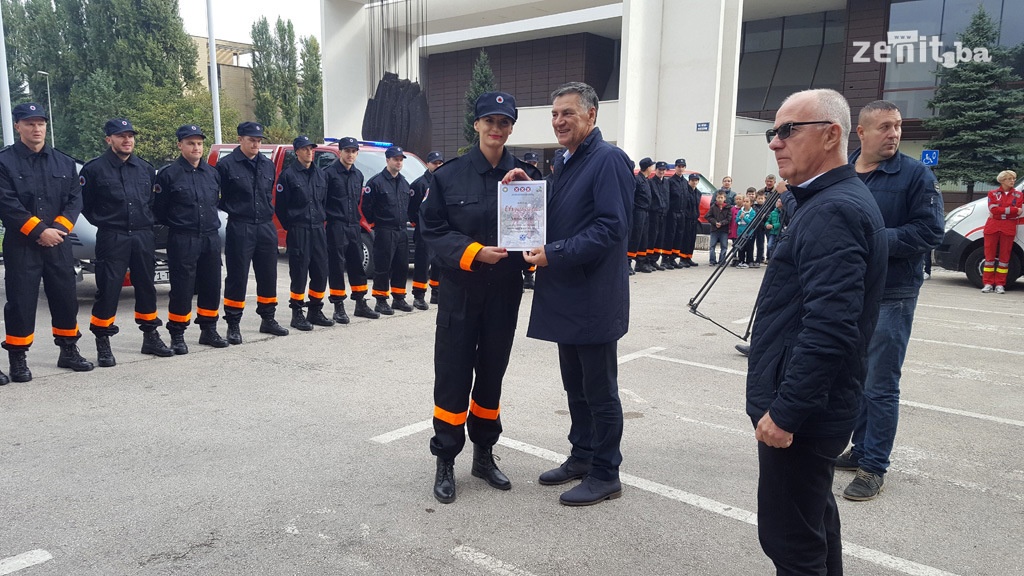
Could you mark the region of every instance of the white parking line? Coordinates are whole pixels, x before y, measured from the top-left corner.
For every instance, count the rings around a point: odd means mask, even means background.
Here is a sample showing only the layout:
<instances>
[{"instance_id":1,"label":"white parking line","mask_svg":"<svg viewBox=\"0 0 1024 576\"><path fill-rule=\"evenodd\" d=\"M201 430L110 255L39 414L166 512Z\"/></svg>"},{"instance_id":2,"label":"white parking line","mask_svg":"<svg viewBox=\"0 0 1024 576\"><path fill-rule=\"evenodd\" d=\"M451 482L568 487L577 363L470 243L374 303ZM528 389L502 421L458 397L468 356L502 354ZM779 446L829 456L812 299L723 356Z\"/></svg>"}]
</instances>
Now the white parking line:
<instances>
[{"instance_id":1,"label":"white parking line","mask_svg":"<svg viewBox=\"0 0 1024 576\"><path fill-rule=\"evenodd\" d=\"M432 427L432 419L427 419L381 435L373 437L369 440L382 444L386 444L394 441L417 433Z\"/></svg>"},{"instance_id":2,"label":"white parking line","mask_svg":"<svg viewBox=\"0 0 1024 576\"><path fill-rule=\"evenodd\" d=\"M639 358L650 356L665 349L661 347L652 347L619 357L617 363L620 365Z\"/></svg>"},{"instance_id":3,"label":"white parking line","mask_svg":"<svg viewBox=\"0 0 1024 576\"><path fill-rule=\"evenodd\" d=\"M664 356L654 354L650 354L648 357L669 362L697 367L730 374L742 376L746 376L746 371L733 369L695 362Z\"/></svg>"},{"instance_id":4,"label":"white parking line","mask_svg":"<svg viewBox=\"0 0 1024 576\"><path fill-rule=\"evenodd\" d=\"M1020 427L1024 427L1024 421L1010 419L978 413L915 402L914 401L900 400L901 405L929 410L978 419Z\"/></svg>"},{"instance_id":5,"label":"white parking line","mask_svg":"<svg viewBox=\"0 0 1024 576\"><path fill-rule=\"evenodd\" d=\"M933 340L916 338L911 337L911 341L934 344L944 345L969 349L987 351L1002 354L1009 354L1013 355L1024 356L1024 351L1020 350L1013 350L993 348L992 347L958 343Z\"/></svg>"},{"instance_id":6,"label":"white parking line","mask_svg":"<svg viewBox=\"0 0 1024 576\"><path fill-rule=\"evenodd\" d=\"M51 554L45 550L39 549L34 550L0 560L0 576L11 574L17 571L49 561L53 558Z\"/></svg>"},{"instance_id":7,"label":"white parking line","mask_svg":"<svg viewBox=\"0 0 1024 576\"><path fill-rule=\"evenodd\" d=\"M932 308L950 310L961 312L975 312L987 315L1004 315L1017 317L1024 316L1024 314L1001 311L996 311L964 308L951 306L945 306L925 304L918 304L918 308Z\"/></svg>"},{"instance_id":8,"label":"white parking line","mask_svg":"<svg viewBox=\"0 0 1024 576\"><path fill-rule=\"evenodd\" d=\"M730 323L739 325L740 324L745 324L749 322L750 321L750 317L748 316L743 318L741 318L733 321Z\"/></svg>"},{"instance_id":9,"label":"white parking line","mask_svg":"<svg viewBox=\"0 0 1024 576\"><path fill-rule=\"evenodd\" d=\"M470 563L491 573L503 576L534 576L533 574L514 565L500 560L468 546L461 545L451 549L451 554L457 558L466 562Z\"/></svg>"}]
</instances>

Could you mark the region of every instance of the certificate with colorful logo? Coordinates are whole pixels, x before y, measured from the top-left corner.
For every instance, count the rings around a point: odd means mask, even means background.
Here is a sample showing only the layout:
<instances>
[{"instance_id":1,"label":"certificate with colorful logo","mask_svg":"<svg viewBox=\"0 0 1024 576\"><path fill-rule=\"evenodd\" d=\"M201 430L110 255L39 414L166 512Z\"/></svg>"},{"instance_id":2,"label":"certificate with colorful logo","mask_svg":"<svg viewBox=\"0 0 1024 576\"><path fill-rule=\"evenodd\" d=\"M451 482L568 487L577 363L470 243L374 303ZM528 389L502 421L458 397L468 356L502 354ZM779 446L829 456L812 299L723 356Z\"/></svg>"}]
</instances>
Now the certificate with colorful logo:
<instances>
[{"instance_id":1,"label":"certificate with colorful logo","mask_svg":"<svg viewBox=\"0 0 1024 576\"><path fill-rule=\"evenodd\" d=\"M517 181L506 184L498 183L498 246L511 251L527 251L546 244L546 181Z\"/></svg>"}]
</instances>

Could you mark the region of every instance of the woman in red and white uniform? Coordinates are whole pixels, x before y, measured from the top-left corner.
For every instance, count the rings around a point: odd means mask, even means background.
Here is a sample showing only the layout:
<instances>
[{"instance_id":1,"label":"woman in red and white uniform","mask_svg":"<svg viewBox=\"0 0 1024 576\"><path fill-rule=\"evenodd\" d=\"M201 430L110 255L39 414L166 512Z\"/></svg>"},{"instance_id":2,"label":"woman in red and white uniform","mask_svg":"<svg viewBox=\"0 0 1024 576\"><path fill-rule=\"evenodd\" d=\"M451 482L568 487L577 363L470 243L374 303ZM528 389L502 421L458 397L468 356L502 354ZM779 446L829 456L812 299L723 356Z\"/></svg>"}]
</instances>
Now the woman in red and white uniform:
<instances>
[{"instance_id":1,"label":"woman in red and white uniform","mask_svg":"<svg viewBox=\"0 0 1024 576\"><path fill-rule=\"evenodd\" d=\"M988 202L989 216L984 229L983 293L1004 294L1010 258L1019 220L1024 210L1024 193L1013 188L1018 174L1009 170L1003 170L997 177L1000 187L988 193Z\"/></svg>"}]
</instances>

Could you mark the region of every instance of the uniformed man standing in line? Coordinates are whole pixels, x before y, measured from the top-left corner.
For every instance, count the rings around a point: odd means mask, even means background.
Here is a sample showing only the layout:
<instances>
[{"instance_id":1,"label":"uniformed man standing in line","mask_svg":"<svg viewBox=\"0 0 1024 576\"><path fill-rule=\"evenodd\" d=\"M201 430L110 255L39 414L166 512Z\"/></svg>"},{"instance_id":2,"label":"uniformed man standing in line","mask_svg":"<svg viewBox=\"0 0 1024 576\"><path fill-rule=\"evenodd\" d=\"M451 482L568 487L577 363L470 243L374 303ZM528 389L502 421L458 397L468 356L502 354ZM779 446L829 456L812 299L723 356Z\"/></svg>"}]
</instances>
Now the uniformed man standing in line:
<instances>
[{"instance_id":1,"label":"uniformed man standing in line","mask_svg":"<svg viewBox=\"0 0 1024 576\"><path fill-rule=\"evenodd\" d=\"M278 246L272 199L275 170L274 164L259 151L264 131L262 125L254 122L242 122L237 128L239 146L218 160L216 167L221 179L222 193L219 208L229 214L225 237L225 257L224 312L228 326L227 339L230 344L242 344L239 325L244 309L250 264L254 271L257 287L257 314L262 318L259 332L283 337L289 332L275 320L277 301L277 272Z\"/></svg>"},{"instance_id":2,"label":"uniformed man standing in line","mask_svg":"<svg viewBox=\"0 0 1024 576\"><path fill-rule=\"evenodd\" d=\"M651 207L652 199L652 192L650 184L650 176L655 163L650 157L644 157L639 163L639 171L634 177L635 181L634 196L634 209L627 254L631 259L635 260L635 272L650 273L654 271L647 258L648 254L650 227L650 221L653 211Z\"/></svg>"},{"instance_id":3,"label":"uniformed man standing in line","mask_svg":"<svg viewBox=\"0 0 1024 576\"><path fill-rule=\"evenodd\" d=\"M385 315L395 314L392 308L408 312L414 310L405 299L408 270L408 241L405 228L408 216L408 204L413 191L401 172L405 157L404 152L399 146L390 146L385 153L387 165L381 172L370 178L364 191L363 213L368 222L374 225L374 245L373 249L375 269L372 295L378 300L374 310ZM393 304L389 306L387 299L390 293L393 297Z\"/></svg>"},{"instance_id":4,"label":"uniformed man standing in line","mask_svg":"<svg viewBox=\"0 0 1024 576\"><path fill-rule=\"evenodd\" d=\"M692 258L699 226L700 206L702 195L698 187L700 178L699 174L694 173L689 175L687 186L683 189L684 197L683 225L680 252L681 260L680 264L684 267L693 267L698 265Z\"/></svg>"},{"instance_id":5,"label":"uniformed man standing in line","mask_svg":"<svg viewBox=\"0 0 1024 576\"><path fill-rule=\"evenodd\" d=\"M675 260L680 254L681 241L683 230L684 195L688 187L684 172L686 164L684 159L676 159L674 174L665 181L669 191L669 210L667 216L666 232L662 256L662 264L668 269L680 269L685 267Z\"/></svg>"},{"instance_id":6,"label":"uniformed man standing in line","mask_svg":"<svg viewBox=\"0 0 1024 576\"><path fill-rule=\"evenodd\" d=\"M526 152L523 157L524 162L538 169L538 173L539 173L543 176L543 172L539 166L540 157L537 153L533 152Z\"/></svg>"},{"instance_id":7,"label":"uniformed man standing in line","mask_svg":"<svg viewBox=\"0 0 1024 576\"><path fill-rule=\"evenodd\" d=\"M27 364L26 353L33 342L40 279L46 292L55 344L61 348L57 366L83 372L93 370L93 364L81 357L76 343L81 336L77 322L78 305L71 243L64 240L72 229L81 209L81 192L74 160L46 144L47 114L40 104L22 103L13 108L14 127L19 137L14 144L0 151L0 217L6 230L3 240L3 249L6 296L4 311L6 338L2 345L9 352L10 376L15 382L29 382L32 376ZM9 378L0 371L0 385L9 383Z\"/></svg>"},{"instance_id":8,"label":"uniformed man standing in line","mask_svg":"<svg viewBox=\"0 0 1024 576\"><path fill-rule=\"evenodd\" d=\"M325 224L326 180L321 170L313 164L316 146L307 136L301 135L293 140L293 149L297 160L280 174L276 191L275 211L282 226L287 232L287 247L290 277L290 296L289 305L292 310L291 326L302 331L312 330L314 326L334 326L334 321L325 317L322 311L328 276L327 247ZM304 303L307 276L309 280L308 304ZM308 307L308 317L303 314L303 307Z\"/></svg>"},{"instance_id":9,"label":"uniformed man standing in line","mask_svg":"<svg viewBox=\"0 0 1024 576\"><path fill-rule=\"evenodd\" d=\"M339 161L324 169L327 185L326 209L329 281L330 285L329 298L335 309L333 319L340 324L348 324L350 320L344 308L344 301L347 297L344 276L347 271L353 299L356 303L354 316L376 319L381 316L364 302L368 291L367 278L363 264L360 221L360 205L363 194L363 174L354 164L359 152L359 142L351 136L339 139Z\"/></svg>"},{"instance_id":10,"label":"uniformed man standing in line","mask_svg":"<svg viewBox=\"0 0 1024 576\"><path fill-rule=\"evenodd\" d=\"M655 176L649 179L649 184L652 192L651 213L649 217L648 260L651 270L665 270L666 268L658 263L659 258L663 251L662 247L664 243L665 229L665 223L669 207L669 196L668 187L664 180L665 173L667 169L667 163L659 160L655 165Z\"/></svg>"},{"instance_id":11,"label":"uniformed man standing in line","mask_svg":"<svg viewBox=\"0 0 1024 576\"><path fill-rule=\"evenodd\" d=\"M414 240L415 248L412 290L414 299L413 304L414 308L426 311L429 307L425 299L429 279L433 280L431 300L436 303L436 298L438 266L434 263L427 245L422 236L422 232L419 222L419 212L420 206L432 182L433 172L445 162L442 153L438 151L432 151L427 154L427 170L411 184L412 194L409 205L409 220L414 226Z\"/></svg>"},{"instance_id":12,"label":"uniformed man standing in line","mask_svg":"<svg viewBox=\"0 0 1024 576\"><path fill-rule=\"evenodd\" d=\"M183 125L176 130L180 157L158 171L155 188L154 213L156 221L168 227L167 250L170 279L170 289L167 326L171 336L171 350L178 355L188 354L188 348L184 338L184 333L191 320L193 295L196 295L196 323L201 329L199 343L217 348L228 347L228 343L217 331L218 314L221 286L222 248L219 230L221 225L217 205L220 195L220 181L216 169L203 161L205 135L197 125Z\"/></svg>"},{"instance_id":13,"label":"uniformed man standing in line","mask_svg":"<svg viewBox=\"0 0 1024 576\"><path fill-rule=\"evenodd\" d=\"M156 330L162 324L156 310L154 216L153 212L155 171L153 166L133 153L136 133L130 121L124 118L113 118L104 125L108 150L84 165L81 171L83 214L97 227L96 246L96 298L92 311L90 330L95 334L99 367L111 367L117 364L108 339L119 332L115 317L126 272L130 272L130 280L135 289L135 320L143 334L142 353L163 357L175 355L165 344Z\"/></svg>"}]
</instances>

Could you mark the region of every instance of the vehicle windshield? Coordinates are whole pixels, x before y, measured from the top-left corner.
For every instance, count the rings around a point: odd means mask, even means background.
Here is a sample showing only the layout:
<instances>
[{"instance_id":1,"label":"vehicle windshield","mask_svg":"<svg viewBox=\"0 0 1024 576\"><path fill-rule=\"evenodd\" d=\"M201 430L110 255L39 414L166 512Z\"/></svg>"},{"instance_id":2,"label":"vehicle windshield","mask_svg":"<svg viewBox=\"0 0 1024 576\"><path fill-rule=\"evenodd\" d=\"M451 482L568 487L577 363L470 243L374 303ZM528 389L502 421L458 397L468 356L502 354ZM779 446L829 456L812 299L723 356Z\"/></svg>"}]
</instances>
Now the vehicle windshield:
<instances>
[{"instance_id":1,"label":"vehicle windshield","mask_svg":"<svg viewBox=\"0 0 1024 576\"><path fill-rule=\"evenodd\" d=\"M366 180L383 170L386 166L385 151L381 149L365 148L360 150L355 163L356 167L361 171ZM418 158L411 156L406 156L401 173L410 184L424 173L426 167ZM338 161L338 157L335 153L323 150L317 150L314 161L319 168L323 169ZM286 168L297 160L293 149L287 149L281 169Z\"/></svg>"}]
</instances>

